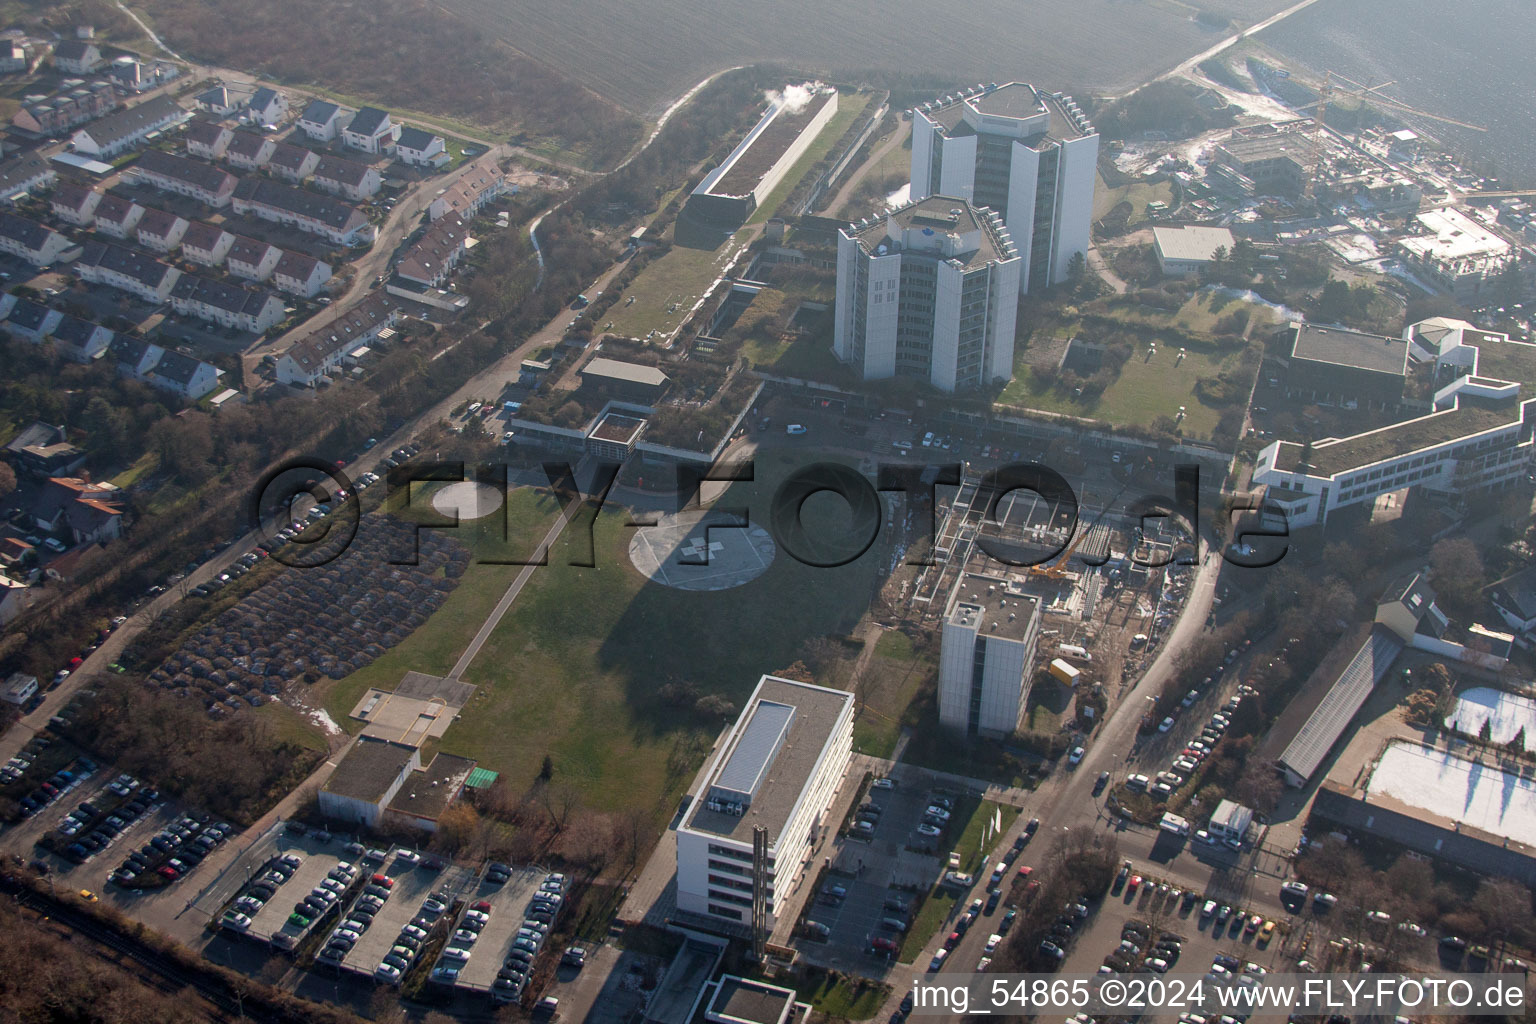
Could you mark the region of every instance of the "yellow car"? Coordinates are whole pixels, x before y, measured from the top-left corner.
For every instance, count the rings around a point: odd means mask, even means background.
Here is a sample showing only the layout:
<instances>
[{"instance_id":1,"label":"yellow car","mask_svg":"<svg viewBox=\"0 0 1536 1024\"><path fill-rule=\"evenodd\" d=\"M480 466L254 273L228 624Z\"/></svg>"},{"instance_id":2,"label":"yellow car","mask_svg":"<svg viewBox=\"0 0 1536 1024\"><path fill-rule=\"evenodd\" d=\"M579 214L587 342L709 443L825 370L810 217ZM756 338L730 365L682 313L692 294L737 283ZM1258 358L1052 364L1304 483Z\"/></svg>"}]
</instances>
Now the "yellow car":
<instances>
[{"instance_id":1,"label":"yellow car","mask_svg":"<svg viewBox=\"0 0 1536 1024\"><path fill-rule=\"evenodd\" d=\"M86 889L79 890L79 897L88 902L94 903L98 901L99 897L93 891Z\"/></svg>"},{"instance_id":2,"label":"yellow car","mask_svg":"<svg viewBox=\"0 0 1536 1024\"><path fill-rule=\"evenodd\" d=\"M1267 920L1259 930L1257 937L1256 942L1262 944L1267 944L1271 939L1276 927L1276 922L1273 920Z\"/></svg>"}]
</instances>

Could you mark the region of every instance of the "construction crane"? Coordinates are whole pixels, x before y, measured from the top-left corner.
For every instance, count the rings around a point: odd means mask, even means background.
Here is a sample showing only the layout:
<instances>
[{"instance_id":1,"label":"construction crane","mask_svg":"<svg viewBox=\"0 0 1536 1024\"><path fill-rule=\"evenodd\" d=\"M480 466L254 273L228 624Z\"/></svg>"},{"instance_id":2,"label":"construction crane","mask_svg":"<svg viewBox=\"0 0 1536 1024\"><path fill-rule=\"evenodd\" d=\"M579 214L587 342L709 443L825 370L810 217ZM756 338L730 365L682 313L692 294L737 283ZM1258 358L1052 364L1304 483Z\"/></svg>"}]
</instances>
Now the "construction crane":
<instances>
[{"instance_id":1,"label":"construction crane","mask_svg":"<svg viewBox=\"0 0 1536 1024\"><path fill-rule=\"evenodd\" d=\"M1427 118L1471 130L1487 132L1486 127L1461 121L1415 108L1403 103L1380 96L1377 91L1395 83L1395 80L1368 87L1330 70L1326 73L1316 102L1296 108L1301 111L1315 106L1313 143L1306 175L1305 196L1312 199L1321 172L1326 141L1325 119L1328 106L1337 91L1388 110ZM1334 84L1335 79L1353 88L1338 91Z\"/></svg>"},{"instance_id":2,"label":"construction crane","mask_svg":"<svg viewBox=\"0 0 1536 1024\"><path fill-rule=\"evenodd\" d=\"M1101 522L1108 510L1126 489L1122 486L1087 527L1076 532L1063 554L1054 562L1047 566L1032 566L1028 569L1031 575L1041 575L1053 579L1059 579L1068 572L1066 567L1071 557L1077 548Z\"/></svg>"}]
</instances>

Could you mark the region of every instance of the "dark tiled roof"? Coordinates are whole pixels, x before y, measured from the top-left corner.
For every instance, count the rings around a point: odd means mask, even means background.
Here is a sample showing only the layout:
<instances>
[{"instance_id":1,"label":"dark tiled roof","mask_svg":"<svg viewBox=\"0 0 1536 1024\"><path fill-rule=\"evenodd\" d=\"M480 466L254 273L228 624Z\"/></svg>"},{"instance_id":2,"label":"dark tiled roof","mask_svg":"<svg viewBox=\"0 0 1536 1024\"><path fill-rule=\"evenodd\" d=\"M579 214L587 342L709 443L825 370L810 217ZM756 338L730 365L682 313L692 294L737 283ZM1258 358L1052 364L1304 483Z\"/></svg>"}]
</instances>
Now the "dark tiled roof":
<instances>
[{"instance_id":1,"label":"dark tiled roof","mask_svg":"<svg viewBox=\"0 0 1536 1024\"><path fill-rule=\"evenodd\" d=\"M260 264L269 252L275 248L268 243L243 236L236 236L235 241L229 250L227 258L231 261L239 262L255 266Z\"/></svg>"},{"instance_id":2,"label":"dark tiled roof","mask_svg":"<svg viewBox=\"0 0 1536 1024\"><path fill-rule=\"evenodd\" d=\"M122 109L86 126L83 130L100 146L109 146L154 126L163 124L185 112L171 97L161 96L129 108Z\"/></svg>"},{"instance_id":3,"label":"dark tiled roof","mask_svg":"<svg viewBox=\"0 0 1536 1024\"><path fill-rule=\"evenodd\" d=\"M47 318L53 311L45 305L23 298L19 298L14 305L7 319L9 323L29 331L36 331L40 329Z\"/></svg>"},{"instance_id":4,"label":"dark tiled roof","mask_svg":"<svg viewBox=\"0 0 1536 1024\"><path fill-rule=\"evenodd\" d=\"M183 238L183 248L193 248L205 251L210 251L216 247L223 236L227 233L223 228L203 222L193 222L189 227Z\"/></svg>"},{"instance_id":5,"label":"dark tiled roof","mask_svg":"<svg viewBox=\"0 0 1536 1024\"><path fill-rule=\"evenodd\" d=\"M76 212L80 211L93 193L92 189L81 185L65 181L57 186L51 198L51 205Z\"/></svg>"},{"instance_id":6,"label":"dark tiled roof","mask_svg":"<svg viewBox=\"0 0 1536 1024\"><path fill-rule=\"evenodd\" d=\"M277 144L269 161L269 166L297 173L304 161L312 155L313 151L303 147L284 143Z\"/></svg>"},{"instance_id":7,"label":"dark tiled roof","mask_svg":"<svg viewBox=\"0 0 1536 1024\"><path fill-rule=\"evenodd\" d=\"M359 186L371 167L363 163L335 156L324 155L314 171L314 178L338 182L346 186Z\"/></svg>"},{"instance_id":8,"label":"dark tiled roof","mask_svg":"<svg viewBox=\"0 0 1536 1024\"><path fill-rule=\"evenodd\" d=\"M237 179L225 171L209 164L180 157L151 148L142 154L136 164L138 169L179 181L217 195Z\"/></svg>"},{"instance_id":9,"label":"dark tiled roof","mask_svg":"<svg viewBox=\"0 0 1536 1024\"><path fill-rule=\"evenodd\" d=\"M154 238L167 238L177 222L183 220L179 216L156 208L146 208L145 212L137 226L137 231Z\"/></svg>"},{"instance_id":10,"label":"dark tiled roof","mask_svg":"<svg viewBox=\"0 0 1536 1024\"><path fill-rule=\"evenodd\" d=\"M65 315L56 327L53 333L54 340L79 348L87 343L94 332L99 329L99 325L87 320L71 315Z\"/></svg>"},{"instance_id":11,"label":"dark tiled roof","mask_svg":"<svg viewBox=\"0 0 1536 1024\"><path fill-rule=\"evenodd\" d=\"M400 147L415 150L425 150L437 136L433 133L411 126L404 126L397 142Z\"/></svg>"},{"instance_id":12,"label":"dark tiled roof","mask_svg":"<svg viewBox=\"0 0 1536 1024\"><path fill-rule=\"evenodd\" d=\"M305 108L301 115L301 120L323 125L328 122L341 110L336 104L321 100L312 100Z\"/></svg>"},{"instance_id":13,"label":"dark tiled roof","mask_svg":"<svg viewBox=\"0 0 1536 1024\"><path fill-rule=\"evenodd\" d=\"M86 57L88 53L88 49L91 44L80 40L62 40L55 47L54 53L56 58L78 61Z\"/></svg>"},{"instance_id":14,"label":"dark tiled roof","mask_svg":"<svg viewBox=\"0 0 1536 1024\"><path fill-rule=\"evenodd\" d=\"M191 274L184 274L172 290L172 297L188 301L195 301L233 313L259 314L273 296L272 292L265 289L244 287Z\"/></svg>"},{"instance_id":15,"label":"dark tiled roof","mask_svg":"<svg viewBox=\"0 0 1536 1024\"><path fill-rule=\"evenodd\" d=\"M346 229L361 220L361 214L351 206L333 199L295 188L255 177L248 177L240 182L235 191L235 198L268 206L297 215L314 219L334 229Z\"/></svg>"},{"instance_id":16,"label":"dark tiled roof","mask_svg":"<svg viewBox=\"0 0 1536 1024\"><path fill-rule=\"evenodd\" d=\"M348 131L358 134L371 136L377 133L380 128L389 118L388 112L377 108L365 106L356 113L347 127Z\"/></svg>"},{"instance_id":17,"label":"dark tiled roof","mask_svg":"<svg viewBox=\"0 0 1536 1024\"><path fill-rule=\"evenodd\" d=\"M186 387L204 364L199 360L172 350L165 350L153 370L155 376L172 381Z\"/></svg>"},{"instance_id":18,"label":"dark tiled roof","mask_svg":"<svg viewBox=\"0 0 1536 1024\"><path fill-rule=\"evenodd\" d=\"M274 90L267 87L261 87L256 90L250 101L251 108L263 109L278 99L280 95Z\"/></svg>"},{"instance_id":19,"label":"dark tiled roof","mask_svg":"<svg viewBox=\"0 0 1536 1024\"><path fill-rule=\"evenodd\" d=\"M197 143L208 146L212 146L229 130L213 121L197 121L189 125L185 133L185 138L188 143Z\"/></svg>"},{"instance_id":20,"label":"dark tiled roof","mask_svg":"<svg viewBox=\"0 0 1536 1024\"><path fill-rule=\"evenodd\" d=\"M49 175L53 173L44 160L34 151L30 151L0 166L0 194L8 195L15 190L34 181L37 177Z\"/></svg>"},{"instance_id":21,"label":"dark tiled roof","mask_svg":"<svg viewBox=\"0 0 1536 1024\"><path fill-rule=\"evenodd\" d=\"M102 197L97 206L95 214L97 220L113 224L123 224L137 204L130 200L106 192Z\"/></svg>"},{"instance_id":22,"label":"dark tiled roof","mask_svg":"<svg viewBox=\"0 0 1536 1024\"><path fill-rule=\"evenodd\" d=\"M173 268L150 255L141 251L105 243L92 241L87 243L80 261L83 265L96 266L122 274L150 287L158 287Z\"/></svg>"},{"instance_id":23,"label":"dark tiled roof","mask_svg":"<svg viewBox=\"0 0 1536 1024\"><path fill-rule=\"evenodd\" d=\"M285 251L275 267L273 274L300 280L306 280L321 261L307 255L292 251Z\"/></svg>"},{"instance_id":24,"label":"dark tiled roof","mask_svg":"<svg viewBox=\"0 0 1536 1024\"><path fill-rule=\"evenodd\" d=\"M30 250L37 250L42 248L56 232L34 220L8 213L0 213L0 237L16 242Z\"/></svg>"},{"instance_id":25,"label":"dark tiled roof","mask_svg":"<svg viewBox=\"0 0 1536 1024\"><path fill-rule=\"evenodd\" d=\"M269 140L263 136L253 132L245 131L234 131L227 149L228 154L254 160Z\"/></svg>"}]
</instances>

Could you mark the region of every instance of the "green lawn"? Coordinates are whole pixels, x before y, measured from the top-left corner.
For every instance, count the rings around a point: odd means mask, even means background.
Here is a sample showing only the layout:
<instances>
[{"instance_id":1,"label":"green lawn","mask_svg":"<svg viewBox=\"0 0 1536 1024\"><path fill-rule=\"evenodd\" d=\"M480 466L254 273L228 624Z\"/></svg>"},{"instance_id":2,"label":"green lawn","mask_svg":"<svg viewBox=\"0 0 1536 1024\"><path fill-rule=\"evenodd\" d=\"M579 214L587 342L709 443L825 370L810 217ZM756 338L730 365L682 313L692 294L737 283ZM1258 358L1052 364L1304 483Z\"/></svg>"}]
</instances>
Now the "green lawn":
<instances>
[{"instance_id":1,"label":"green lawn","mask_svg":"<svg viewBox=\"0 0 1536 1024\"><path fill-rule=\"evenodd\" d=\"M111 479L111 483L120 488L126 489L141 478L148 472L158 466L158 456L154 453L146 453L139 458L129 467Z\"/></svg>"},{"instance_id":2,"label":"green lawn","mask_svg":"<svg viewBox=\"0 0 1536 1024\"><path fill-rule=\"evenodd\" d=\"M391 690L408 670L441 675L451 669L522 566L482 564L481 558L531 558L533 546L553 522L559 508L554 498L526 487L509 491L505 526L498 515L467 524L452 532L475 552L462 579L441 607L422 628L369 665L329 686L322 694L323 707L340 726L355 733L364 724L348 716L359 699L372 686ZM417 484L418 497L412 497L415 505L428 493Z\"/></svg>"},{"instance_id":3,"label":"green lawn","mask_svg":"<svg viewBox=\"0 0 1536 1024\"><path fill-rule=\"evenodd\" d=\"M996 845L999 837L1005 833L1020 813L1020 808L983 800L978 801L964 831L952 849L961 855L962 870L980 875L989 874L990 860L987 856ZM988 833L988 823L1000 814L1001 828ZM957 811L962 807L957 800Z\"/></svg>"},{"instance_id":4,"label":"green lawn","mask_svg":"<svg viewBox=\"0 0 1536 1024\"><path fill-rule=\"evenodd\" d=\"M1157 201L1171 205L1173 198L1172 183L1166 180L1153 183L1137 182L1117 187L1110 187L1101 178L1097 178L1093 208L1093 217L1096 221L1107 215L1122 201L1129 201L1133 207L1127 224L1134 226L1148 219L1146 208L1149 202Z\"/></svg>"},{"instance_id":5,"label":"green lawn","mask_svg":"<svg viewBox=\"0 0 1536 1024\"><path fill-rule=\"evenodd\" d=\"M859 92L838 94L838 109L826 126L777 186L772 190L748 220L748 224L764 223L773 216L813 166L824 158L865 112L873 98L871 93Z\"/></svg>"},{"instance_id":6,"label":"green lawn","mask_svg":"<svg viewBox=\"0 0 1536 1024\"><path fill-rule=\"evenodd\" d=\"M925 683L935 677L936 666L933 660L915 654L910 638L898 631L888 631L882 635L860 681L859 689L860 703L854 725L854 750L884 759L890 757L899 739L905 713Z\"/></svg>"},{"instance_id":7,"label":"green lawn","mask_svg":"<svg viewBox=\"0 0 1536 1024\"><path fill-rule=\"evenodd\" d=\"M1018 808L983 800L968 794L956 797L952 821L966 821L965 827L942 853L955 852L960 855L961 870L981 877L990 873L988 855L995 846L997 837L1003 835L1020 813ZM949 888L937 886L926 897L904 939L898 957L903 962L912 962L936 932L948 921L958 898ZM983 841L987 824L997 813L1001 814L1001 829Z\"/></svg>"},{"instance_id":8,"label":"green lawn","mask_svg":"<svg viewBox=\"0 0 1536 1024\"><path fill-rule=\"evenodd\" d=\"M642 269L623 295L604 315L605 319L596 325L598 329L629 337L644 338L653 330L666 334L676 329L706 290L724 271L728 260L746 240L747 231L739 231L718 249L706 250L677 245Z\"/></svg>"},{"instance_id":9,"label":"green lawn","mask_svg":"<svg viewBox=\"0 0 1536 1024\"><path fill-rule=\"evenodd\" d=\"M782 670L795 661L806 637L847 632L862 616L874 592L887 549L878 543L853 564L832 570L805 566L780 551L768 571L744 586L713 592L684 592L645 581L630 565L628 513L601 514L595 525L595 568L572 568L558 547L548 567L540 568L464 677L480 689L443 738L443 750L475 758L517 786L533 782L547 753L554 761L556 779L572 783L589 806L602 811L670 806L693 775L725 719L696 713L689 700L668 702L657 691L669 683L729 699L739 707L763 673ZM771 494L789 465L783 455L757 460L757 482L734 485L721 506L746 508L754 522L766 519ZM580 519L565 531L567 538L583 534Z\"/></svg>"},{"instance_id":10,"label":"green lawn","mask_svg":"<svg viewBox=\"0 0 1536 1024\"><path fill-rule=\"evenodd\" d=\"M830 973L816 972L816 976L792 982L802 1000L811 1004L812 1008L831 1019L864 1020L873 1018L890 994L889 986L856 976L840 976ZM783 984L775 979L770 983Z\"/></svg>"},{"instance_id":11,"label":"green lawn","mask_svg":"<svg viewBox=\"0 0 1536 1024\"><path fill-rule=\"evenodd\" d=\"M1218 317L1246 305L1200 293L1171 315L1120 306L1102 312L1157 343L1157 354L1149 359L1146 341L1140 342L1115 379L1096 400L1081 400L1061 387L1043 383L1033 372L1029 347L1016 349L1015 376L999 397L998 404L1100 420L1115 426L1149 427L1160 416L1176 417L1181 406L1186 410L1181 426L1184 436L1207 439L1216 428L1222 409L1203 404L1195 395L1196 381L1242 366L1246 350L1241 346L1219 348L1207 339ZM1083 336L1091 339L1098 328L1073 319L1048 328L1055 337ZM1269 315L1266 309L1248 305L1258 331Z\"/></svg>"}]
</instances>

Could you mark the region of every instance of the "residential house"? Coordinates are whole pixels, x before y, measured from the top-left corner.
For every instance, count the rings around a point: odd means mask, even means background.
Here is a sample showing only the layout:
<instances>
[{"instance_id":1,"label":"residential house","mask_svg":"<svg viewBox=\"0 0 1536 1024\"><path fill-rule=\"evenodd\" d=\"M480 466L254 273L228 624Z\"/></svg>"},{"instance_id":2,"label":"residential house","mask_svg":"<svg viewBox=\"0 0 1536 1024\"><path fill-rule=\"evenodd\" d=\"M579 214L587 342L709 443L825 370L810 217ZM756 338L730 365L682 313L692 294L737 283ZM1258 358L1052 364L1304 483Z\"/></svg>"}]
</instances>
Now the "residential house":
<instances>
[{"instance_id":1,"label":"residential house","mask_svg":"<svg viewBox=\"0 0 1536 1024\"><path fill-rule=\"evenodd\" d=\"M429 218L434 221L450 213L456 213L466 221L472 220L486 205L505 194L516 190L509 187L494 160L483 159L466 168L457 180L433 200L428 209Z\"/></svg>"},{"instance_id":2,"label":"residential house","mask_svg":"<svg viewBox=\"0 0 1536 1024\"><path fill-rule=\"evenodd\" d=\"M114 337L109 346L110 357L115 361L117 371L121 376L144 381L166 351L159 346L140 338L118 333Z\"/></svg>"},{"instance_id":3,"label":"residential house","mask_svg":"<svg viewBox=\"0 0 1536 1024\"><path fill-rule=\"evenodd\" d=\"M106 73L112 84L130 94L138 94L157 87L180 77L182 69L177 65L159 60L143 63L127 55L114 60Z\"/></svg>"},{"instance_id":4,"label":"residential house","mask_svg":"<svg viewBox=\"0 0 1536 1024\"><path fill-rule=\"evenodd\" d=\"M5 330L14 337L22 338L35 344L40 343L53 333L63 316L61 312L31 300L19 298L12 307L5 321Z\"/></svg>"},{"instance_id":5,"label":"residential house","mask_svg":"<svg viewBox=\"0 0 1536 1024\"><path fill-rule=\"evenodd\" d=\"M51 533L67 529L75 544L103 543L121 536L123 524L123 500L120 489L108 482L92 482L78 477L50 477L32 507L36 528Z\"/></svg>"},{"instance_id":6,"label":"residential house","mask_svg":"<svg viewBox=\"0 0 1536 1024\"><path fill-rule=\"evenodd\" d=\"M320 161L320 155L313 150L300 146L284 143L277 143L266 166L267 171L277 177L292 184L299 185L313 173Z\"/></svg>"},{"instance_id":7,"label":"residential house","mask_svg":"<svg viewBox=\"0 0 1536 1024\"><path fill-rule=\"evenodd\" d=\"M342 131L342 140L346 146L367 153L377 155L386 154L393 150L400 132L400 126L392 121L388 113L380 109L366 106L358 111Z\"/></svg>"},{"instance_id":8,"label":"residential house","mask_svg":"<svg viewBox=\"0 0 1536 1024\"><path fill-rule=\"evenodd\" d=\"M344 203L276 182L250 177L240 182L231 200L236 213L254 215L266 220L288 225L319 236L339 245L350 245L371 242L376 235L376 229L361 212Z\"/></svg>"},{"instance_id":9,"label":"residential house","mask_svg":"<svg viewBox=\"0 0 1536 1024\"><path fill-rule=\"evenodd\" d=\"M144 212L144 208L132 201L106 192L100 196L95 208L95 230L119 239L127 238L136 227Z\"/></svg>"},{"instance_id":10,"label":"residential house","mask_svg":"<svg viewBox=\"0 0 1536 1024\"><path fill-rule=\"evenodd\" d=\"M4 626L27 610L31 605L31 587L25 583L0 574L0 626ZM23 677L29 679L36 680L32 677Z\"/></svg>"},{"instance_id":11,"label":"residential house","mask_svg":"<svg viewBox=\"0 0 1536 1024\"><path fill-rule=\"evenodd\" d=\"M390 302L386 295L375 292L335 320L293 344L277 361L276 375L279 382L296 386L313 386L332 369L340 365L347 354L377 337L379 333L395 324L399 317L399 309Z\"/></svg>"},{"instance_id":12,"label":"residential house","mask_svg":"<svg viewBox=\"0 0 1536 1024\"><path fill-rule=\"evenodd\" d=\"M314 171L314 183L316 187L329 192L343 195L355 201L363 200L377 193L381 185L381 177L377 169L368 164L328 155L320 160Z\"/></svg>"},{"instance_id":13,"label":"residential house","mask_svg":"<svg viewBox=\"0 0 1536 1024\"><path fill-rule=\"evenodd\" d=\"M257 281L266 281L272 274L282 255L282 250L265 242L237 235L235 241L227 254L227 269L233 275Z\"/></svg>"},{"instance_id":14,"label":"residential house","mask_svg":"<svg viewBox=\"0 0 1536 1024\"><path fill-rule=\"evenodd\" d=\"M215 208L221 208L228 205L239 181L234 175L211 165L152 149L143 153L137 162L124 173L124 177L155 188L193 198Z\"/></svg>"},{"instance_id":15,"label":"residential house","mask_svg":"<svg viewBox=\"0 0 1536 1024\"><path fill-rule=\"evenodd\" d=\"M29 151L11 160L0 164L0 204L11 204L34 190L53 184L57 179L57 173L34 151Z\"/></svg>"},{"instance_id":16,"label":"residential house","mask_svg":"<svg viewBox=\"0 0 1536 1024\"><path fill-rule=\"evenodd\" d=\"M223 371L212 365L175 351L166 350L148 374L148 381L153 385L175 392L195 401L210 393L216 386Z\"/></svg>"},{"instance_id":17,"label":"residential house","mask_svg":"<svg viewBox=\"0 0 1536 1024\"><path fill-rule=\"evenodd\" d=\"M66 236L31 219L7 212L0 212L0 251L25 260L37 267L44 268L51 266L72 244Z\"/></svg>"},{"instance_id":18,"label":"residential house","mask_svg":"<svg viewBox=\"0 0 1536 1024\"><path fill-rule=\"evenodd\" d=\"M53 64L59 72L67 74L92 74L103 64L103 58L98 48L88 40L62 40L56 45L53 56Z\"/></svg>"},{"instance_id":19,"label":"residential house","mask_svg":"<svg viewBox=\"0 0 1536 1024\"><path fill-rule=\"evenodd\" d=\"M466 250L469 237L468 224L455 213L430 223L419 239L413 243L396 266L395 273L400 278L423 287L442 287Z\"/></svg>"},{"instance_id":20,"label":"residential house","mask_svg":"<svg viewBox=\"0 0 1536 1024\"><path fill-rule=\"evenodd\" d=\"M170 299L175 312L258 334L280 323L285 315L282 299L275 293L263 288L252 288L185 273L171 291Z\"/></svg>"},{"instance_id":21,"label":"residential house","mask_svg":"<svg viewBox=\"0 0 1536 1024\"><path fill-rule=\"evenodd\" d=\"M186 149L189 155L209 160L222 159L234 135L230 129L213 121L194 121L187 128L184 134Z\"/></svg>"},{"instance_id":22,"label":"residential house","mask_svg":"<svg viewBox=\"0 0 1536 1024\"><path fill-rule=\"evenodd\" d=\"M244 170L253 171L261 169L269 160L276 147L274 140L251 131L237 131L232 133L232 137L226 149L225 158L230 165Z\"/></svg>"},{"instance_id":23,"label":"residential house","mask_svg":"<svg viewBox=\"0 0 1536 1024\"><path fill-rule=\"evenodd\" d=\"M74 264L76 275L89 283L107 285L137 296L147 302L159 304L167 301L173 288L181 276L179 270L139 250L93 241L85 245L83 254Z\"/></svg>"},{"instance_id":24,"label":"residential house","mask_svg":"<svg viewBox=\"0 0 1536 1024\"><path fill-rule=\"evenodd\" d=\"M398 158L406 165L440 167L447 163L449 159L444 138L412 126L403 126L398 137L396 151Z\"/></svg>"},{"instance_id":25,"label":"residential house","mask_svg":"<svg viewBox=\"0 0 1536 1024\"><path fill-rule=\"evenodd\" d=\"M76 362L87 363L105 355L115 332L96 323L71 315L63 315L53 332L52 341L57 351Z\"/></svg>"},{"instance_id":26,"label":"residential house","mask_svg":"<svg viewBox=\"0 0 1536 1024\"><path fill-rule=\"evenodd\" d=\"M4 451L18 470L40 479L72 472L85 462L86 452L69 443L64 427L35 421L6 443Z\"/></svg>"},{"instance_id":27,"label":"residential house","mask_svg":"<svg viewBox=\"0 0 1536 1024\"><path fill-rule=\"evenodd\" d=\"M0 564L8 568L13 568L35 559L36 551L33 545L17 537L0 539Z\"/></svg>"},{"instance_id":28,"label":"residential house","mask_svg":"<svg viewBox=\"0 0 1536 1024\"><path fill-rule=\"evenodd\" d=\"M287 117L289 110L289 103L284 95L268 87L260 87L255 92L247 104L245 116L253 123L264 125L270 124L274 125L279 123Z\"/></svg>"},{"instance_id":29,"label":"residential house","mask_svg":"<svg viewBox=\"0 0 1536 1024\"><path fill-rule=\"evenodd\" d=\"M94 219L97 205L101 198L101 194L90 188L71 182L66 182L59 185L50 198L50 208L53 216L67 223L80 227L89 227Z\"/></svg>"},{"instance_id":30,"label":"residential house","mask_svg":"<svg viewBox=\"0 0 1536 1024\"><path fill-rule=\"evenodd\" d=\"M285 251L272 272L272 284L282 291L310 299L318 294L332 275L332 268L328 263L298 252Z\"/></svg>"},{"instance_id":31,"label":"residential house","mask_svg":"<svg viewBox=\"0 0 1536 1024\"><path fill-rule=\"evenodd\" d=\"M147 208L136 229L136 238L143 247L157 253L164 254L173 251L181 242L190 225L188 221L177 215L155 208Z\"/></svg>"},{"instance_id":32,"label":"residential house","mask_svg":"<svg viewBox=\"0 0 1536 1024\"><path fill-rule=\"evenodd\" d=\"M26 71L29 66L29 58L27 49L21 41L14 39L0 41L0 73L16 73Z\"/></svg>"},{"instance_id":33,"label":"residential house","mask_svg":"<svg viewBox=\"0 0 1536 1024\"><path fill-rule=\"evenodd\" d=\"M1515 632L1518 642L1523 646L1529 646L1536 633L1536 567L1528 566L1484 588L1491 604L1506 624Z\"/></svg>"},{"instance_id":34,"label":"residential house","mask_svg":"<svg viewBox=\"0 0 1536 1024\"><path fill-rule=\"evenodd\" d=\"M229 117L244 106L245 100L229 91L225 86L215 85L194 97L194 104L201 109L218 117Z\"/></svg>"},{"instance_id":35,"label":"residential house","mask_svg":"<svg viewBox=\"0 0 1536 1024\"><path fill-rule=\"evenodd\" d=\"M118 107L118 96L110 83L99 81L87 83L77 78L62 82L58 90L51 95L29 95L23 98L21 107L12 117L12 124L20 130L50 137L63 135L72 128L103 116Z\"/></svg>"},{"instance_id":36,"label":"residential house","mask_svg":"<svg viewBox=\"0 0 1536 1024\"><path fill-rule=\"evenodd\" d=\"M187 113L170 96L158 96L132 107L119 110L96 121L76 132L71 141L71 147L75 152L101 160L109 160L130 149L148 136L184 119Z\"/></svg>"},{"instance_id":37,"label":"residential house","mask_svg":"<svg viewBox=\"0 0 1536 1024\"><path fill-rule=\"evenodd\" d=\"M312 100L306 106L299 119L299 127L312 141L329 142L336 139L345 117L341 108L336 104L321 100Z\"/></svg>"},{"instance_id":38,"label":"residential house","mask_svg":"<svg viewBox=\"0 0 1536 1024\"><path fill-rule=\"evenodd\" d=\"M182 239L181 255L190 261L209 267L222 266L237 236L220 227L203 222L197 222L190 225Z\"/></svg>"}]
</instances>

